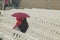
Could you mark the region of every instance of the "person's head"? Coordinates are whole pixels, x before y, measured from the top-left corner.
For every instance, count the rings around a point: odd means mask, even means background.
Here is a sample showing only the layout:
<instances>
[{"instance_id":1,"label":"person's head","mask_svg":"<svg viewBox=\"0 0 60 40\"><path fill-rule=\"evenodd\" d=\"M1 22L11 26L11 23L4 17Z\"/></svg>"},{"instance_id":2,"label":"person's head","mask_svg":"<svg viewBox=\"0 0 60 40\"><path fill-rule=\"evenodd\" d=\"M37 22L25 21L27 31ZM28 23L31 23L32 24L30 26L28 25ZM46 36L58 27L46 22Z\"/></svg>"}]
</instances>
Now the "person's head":
<instances>
[{"instance_id":1,"label":"person's head","mask_svg":"<svg viewBox=\"0 0 60 40\"><path fill-rule=\"evenodd\" d=\"M24 17L23 22L27 22L27 19L25 18Z\"/></svg>"}]
</instances>

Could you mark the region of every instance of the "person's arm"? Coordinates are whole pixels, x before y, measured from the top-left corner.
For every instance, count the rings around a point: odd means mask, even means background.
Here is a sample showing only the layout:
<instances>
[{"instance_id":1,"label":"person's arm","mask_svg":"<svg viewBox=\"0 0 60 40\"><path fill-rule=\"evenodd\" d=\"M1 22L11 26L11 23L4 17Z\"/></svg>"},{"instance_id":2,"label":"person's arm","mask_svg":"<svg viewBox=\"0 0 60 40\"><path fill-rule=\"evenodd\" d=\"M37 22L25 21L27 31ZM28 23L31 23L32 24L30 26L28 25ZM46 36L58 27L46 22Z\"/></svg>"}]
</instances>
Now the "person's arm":
<instances>
[{"instance_id":1,"label":"person's arm","mask_svg":"<svg viewBox=\"0 0 60 40\"><path fill-rule=\"evenodd\" d=\"M21 25L21 21L17 21L19 22L16 22L16 25L12 28L14 29L18 27L18 25Z\"/></svg>"},{"instance_id":2,"label":"person's arm","mask_svg":"<svg viewBox=\"0 0 60 40\"><path fill-rule=\"evenodd\" d=\"M14 29L18 27L18 21L13 28Z\"/></svg>"}]
</instances>

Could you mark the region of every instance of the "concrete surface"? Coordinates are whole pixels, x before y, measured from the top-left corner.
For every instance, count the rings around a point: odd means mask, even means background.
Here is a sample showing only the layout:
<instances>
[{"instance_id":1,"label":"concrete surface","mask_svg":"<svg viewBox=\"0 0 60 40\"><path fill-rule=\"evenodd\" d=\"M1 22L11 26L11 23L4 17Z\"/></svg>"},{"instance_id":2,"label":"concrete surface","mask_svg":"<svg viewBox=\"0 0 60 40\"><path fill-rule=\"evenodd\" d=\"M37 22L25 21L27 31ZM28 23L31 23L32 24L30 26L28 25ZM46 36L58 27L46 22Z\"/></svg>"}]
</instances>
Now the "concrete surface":
<instances>
[{"instance_id":1,"label":"concrete surface","mask_svg":"<svg viewBox=\"0 0 60 40\"><path fill-rule=\"evenodd\" d=\"M17 39L21 40L60 40L60 10L55 10L41 9L33 8L31 9L14 9L3 11L1 11L3 16L1 21L0 24L0 32L1 32L6 35L7 33L7 36L11 37L12 39L9 38L9 40L13 40L11 39L17 40ZM27 18L29 25L29 27L26 33L25 34L20 32L13 29L12 29L16 21L15 18L11 17L11 13L12 14L16 12L25 12L30 15L30 18ZM21 37L13 37L13 33L19 34ZM4 28L4 32L3 30ZM16 39L15 39L15 38L16 38Z\"/></svg>"}]
</instances>

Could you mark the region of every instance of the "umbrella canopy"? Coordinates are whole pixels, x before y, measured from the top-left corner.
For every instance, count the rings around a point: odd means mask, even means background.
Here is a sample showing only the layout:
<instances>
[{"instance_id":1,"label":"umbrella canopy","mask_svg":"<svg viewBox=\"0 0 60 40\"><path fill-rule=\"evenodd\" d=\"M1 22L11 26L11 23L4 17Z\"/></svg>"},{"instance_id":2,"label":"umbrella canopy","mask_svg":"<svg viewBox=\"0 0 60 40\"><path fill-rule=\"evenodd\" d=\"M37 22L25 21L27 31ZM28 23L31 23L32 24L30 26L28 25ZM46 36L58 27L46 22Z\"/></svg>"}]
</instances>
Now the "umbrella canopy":
<instances>
[{"instance_id":1,"label":"umbrella canopy","mask_svg":"<svg viewBox=\"0 0 60 40\"><path fill-rule=\"evenodd\" d=\"M14 17L18 17L23 18L31 17L27 14L22 12L18 12L11 15Z\"/></svg>"}]
</instances>

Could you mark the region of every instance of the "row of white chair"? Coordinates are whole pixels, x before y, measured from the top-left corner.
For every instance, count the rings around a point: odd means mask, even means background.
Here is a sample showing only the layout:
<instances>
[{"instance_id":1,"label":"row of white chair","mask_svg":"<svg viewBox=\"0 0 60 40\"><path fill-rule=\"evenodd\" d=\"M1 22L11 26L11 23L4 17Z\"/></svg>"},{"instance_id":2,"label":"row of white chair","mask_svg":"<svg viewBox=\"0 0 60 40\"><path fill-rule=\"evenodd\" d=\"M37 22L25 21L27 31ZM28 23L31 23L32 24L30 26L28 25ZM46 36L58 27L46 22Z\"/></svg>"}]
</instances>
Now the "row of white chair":
<instances>
[{"instance_id":1,"label":"row of white chair","mask_svg":"<svg viewBox=\"0 0 60 40\"><path fill-rule=\"evenodd\" d=\"M18 31L14 31L14 30L8 27L8 25L4 24L4 25L1 23L3 26L1 26L1 29L4 29L4 32L3 30L0 30L3 34L4 33L12 38L14 37L13 34L15 33L19 35L21 37L16 37L16 35L14 39L17 38L17 39L26 40L36 40L28 35L22 33ZM6 28L4 28L4 27L5 27Z\"/></svg>"},{"instance_id":2,"label":"row of white chair","mask_svg":"<svg viewBox=\"0 0 60 40\"><path fill-rule=\"evenodd\" d=\"M35 37L39 39L40 38L41 40L41 34L43 38L44 36L45 38L46 34L44 35L43 36L42 32L34 30L29 28L27 35L29 33L30 36ZM11 31L4 29L7 31L5 32L4 30L4 33L6 33L10 36ZM51 39L49 38L49 40L53 40ZM30 31L29 32L29 30L30 30ZM9 32L9 33L8 34L8 32ZM12 35L12 34L11 33L11 35ZM38 38L38 36L39 36L39 37Z\"/></svg>"}]
</instances>

